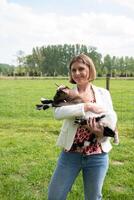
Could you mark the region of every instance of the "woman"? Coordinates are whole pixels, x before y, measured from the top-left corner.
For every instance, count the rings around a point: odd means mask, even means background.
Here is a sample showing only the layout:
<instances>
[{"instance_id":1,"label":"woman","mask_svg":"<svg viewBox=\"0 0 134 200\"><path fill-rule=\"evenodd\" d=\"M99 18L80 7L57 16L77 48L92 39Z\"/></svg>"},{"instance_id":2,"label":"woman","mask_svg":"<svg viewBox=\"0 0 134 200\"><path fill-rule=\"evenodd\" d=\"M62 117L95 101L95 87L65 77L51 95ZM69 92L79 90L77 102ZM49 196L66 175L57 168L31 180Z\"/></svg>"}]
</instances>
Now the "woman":
<instances>
[{"instance_id":1,"label":"woman","mask_svg":"<svg viewBox=\"0 0 134 200\"><path fill-rule=\"evenodd\" d=\"M102 88L96 87L90 83L96 78L96 72L95 67L92 61L89 57L84 54L80 54L72 59L69 66L70 72L70 82L76 85L75 92L79 94L83 98L85 103L81 103L76 105L71 105L59 107L55 109L55 118L60 120L64 119L64 121L57 143L59 146L63 147L63 151L61 153L54 173L49 186L48 200L65 200L67 197L67 195L80 171L82 170L83 179L84 185L84 190L85 200L102 200L102 188L105 176L108 169L109 161L108 157L108 153L112 147L109 140L109 137L103 137L103 126L98 122L96 122L94 117L89 120L88 128L74 124L75 117L85 117L92 113L100 114L102 112L108 112L112 120L111 122L113 129L116 127L116 123L117 119L116 114L113 109L112 102L110 95L108 91Z\"/></svg>"}]
</instances>

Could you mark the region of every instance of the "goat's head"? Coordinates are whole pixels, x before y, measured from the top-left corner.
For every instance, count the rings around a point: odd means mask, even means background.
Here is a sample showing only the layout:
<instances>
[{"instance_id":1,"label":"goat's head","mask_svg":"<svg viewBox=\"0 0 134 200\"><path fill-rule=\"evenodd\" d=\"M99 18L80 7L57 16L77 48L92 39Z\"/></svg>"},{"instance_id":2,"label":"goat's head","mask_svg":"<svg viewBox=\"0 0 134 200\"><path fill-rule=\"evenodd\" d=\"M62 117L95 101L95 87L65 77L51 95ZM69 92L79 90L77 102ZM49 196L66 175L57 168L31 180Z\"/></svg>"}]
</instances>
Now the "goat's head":
<instances>
[{"instance_id":1,"label":"goat's head","mask_svg":"<svg viewBox=\"0 0 134 200\"><path fill-rule=\"evenodd\" d=\"M79 96L75 90L71 90L69 87L65 86L66 87L62 87L58 89L53 99L54 101L54 105L59 104L63 104L61 105L65 104L67 105L70 104L75 104L83 102L83 99Z\"/></svg>"},{"instance_id":2,"label":"goat's head","mask_svg":"<svg viewBox=\"0 0 134 200\"><path fill-rule=\"evenodd\" d=\"M68 102L70 99L70 94L69 96L70 90L66 85L65 87L64 87L57 89L57 91L53 99L54 100L54 104L58 104L64 102Z\"/></svg>"}]
</instances>

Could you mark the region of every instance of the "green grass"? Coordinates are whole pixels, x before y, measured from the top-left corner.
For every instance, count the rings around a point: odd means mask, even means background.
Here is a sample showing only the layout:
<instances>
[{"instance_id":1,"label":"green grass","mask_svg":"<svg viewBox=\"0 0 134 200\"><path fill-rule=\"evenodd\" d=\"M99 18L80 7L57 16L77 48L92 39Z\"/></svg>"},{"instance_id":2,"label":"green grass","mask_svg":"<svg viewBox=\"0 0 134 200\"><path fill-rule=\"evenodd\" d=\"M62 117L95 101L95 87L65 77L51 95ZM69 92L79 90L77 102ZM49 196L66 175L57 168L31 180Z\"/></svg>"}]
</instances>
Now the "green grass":
<instances>
[{"instance_id":1,"label":"green grass","mask_svg":"<svg viewBox=\"0 0 134 200\"><path fill-rule=\"evenodd\" d=\"M52 98L56 88L55 83L60 84L66 84L70 86L67 81L59 80L0 80L0 200L47 200L47 190L50 179L56 164L57 159L60 152L60 148L55 146L56 139L60 129L62 121L56 121L53 117L53 113L51 109L44 112L35 110L35 104L39 103L40 97ZM111 85L111 92L114 106L118 114L118 125L120 137L120 146L113 146L113 149L110 153L110 166L103 189L104 200L134 200L134 161L133 163L134 154L134 80L111 80L110 87ZM80 174L73 186L72 190L68 196L68 200L80 200L84 199L83 192L82 178ZM96 80L94 85L105 87L105 80Z\"/></svg>"}]
</instances>

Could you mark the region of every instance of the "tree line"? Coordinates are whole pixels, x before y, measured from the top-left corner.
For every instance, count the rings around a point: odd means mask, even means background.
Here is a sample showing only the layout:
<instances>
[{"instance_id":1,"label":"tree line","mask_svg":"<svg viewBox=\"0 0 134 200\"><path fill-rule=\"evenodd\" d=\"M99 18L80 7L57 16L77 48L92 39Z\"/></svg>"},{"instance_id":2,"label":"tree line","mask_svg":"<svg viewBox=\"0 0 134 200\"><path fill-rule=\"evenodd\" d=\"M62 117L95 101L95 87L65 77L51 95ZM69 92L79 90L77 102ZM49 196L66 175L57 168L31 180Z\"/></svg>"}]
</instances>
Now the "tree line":
<instances>
[{"instance_id":1,"label":"tree line","mask_svg":"<svg viewBox=\"0 0 134 200\"><path fill-rule=\"evenodd\" d=\"M67 76L68 74L68 64L72 57L81 53L84 53L92 58L95 64L97 71L97 76L104 76L107 74L109 74L114 77L117 76L123 77L130 76L134 76L134 58L132 57L124 56L126 57L121 57L111 56L108 54L102 58L102 54L98 52L96 47L89 46L77 44L73 45L69 44L65 44L63 45L51 45L39 47L36 47L32 49L32 53L28 55L24 55L24 51L19 51L17 56L17 60L18 64L17 67L5 66L0 65L0 72L4 72L2 73L9 76L13 75L24 76L28 75L29 76Z\"/></svg>"},{"instance_id":2,"label":"tree line","mask_svg":"<svg viewBox=\"0 0 134 200\"><path fill-rule=\"evenodd\" d=\"M13 72L15 67L12 65L1 63L0 64L0 74L3 75L12 75Z\"/></svg>"}]
</instances>

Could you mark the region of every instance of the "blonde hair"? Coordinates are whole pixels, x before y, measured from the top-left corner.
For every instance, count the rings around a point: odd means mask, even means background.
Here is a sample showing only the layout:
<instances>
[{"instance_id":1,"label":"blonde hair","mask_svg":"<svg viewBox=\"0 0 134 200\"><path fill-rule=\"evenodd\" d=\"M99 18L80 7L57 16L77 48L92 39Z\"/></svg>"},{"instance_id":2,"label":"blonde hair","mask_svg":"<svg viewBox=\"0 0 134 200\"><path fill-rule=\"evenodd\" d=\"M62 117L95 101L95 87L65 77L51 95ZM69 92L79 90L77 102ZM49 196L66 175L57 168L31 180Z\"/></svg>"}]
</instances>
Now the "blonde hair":
<instances>
[{"instance_id":1,"label":"blonde hair","mask_svg":"<svg viewBox=\"0 0 134 200\"><path fill-rule=\"evenodd\" d=\"M90 82L96 79L96 71L95 66L91 58L88 56L82 53L83 54L76 55L78 56L74 56L70 62L69 67L70 75L70 79L69 81L74 84L76 84L76 83L73 79L71 75L71 66L74 65L72 64L76 62L86 64L84 65L88 66L90 72L89 75L89 82Z\"/></svg>"}]
</instances>

